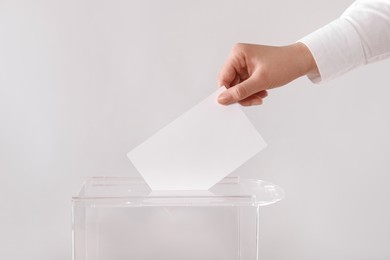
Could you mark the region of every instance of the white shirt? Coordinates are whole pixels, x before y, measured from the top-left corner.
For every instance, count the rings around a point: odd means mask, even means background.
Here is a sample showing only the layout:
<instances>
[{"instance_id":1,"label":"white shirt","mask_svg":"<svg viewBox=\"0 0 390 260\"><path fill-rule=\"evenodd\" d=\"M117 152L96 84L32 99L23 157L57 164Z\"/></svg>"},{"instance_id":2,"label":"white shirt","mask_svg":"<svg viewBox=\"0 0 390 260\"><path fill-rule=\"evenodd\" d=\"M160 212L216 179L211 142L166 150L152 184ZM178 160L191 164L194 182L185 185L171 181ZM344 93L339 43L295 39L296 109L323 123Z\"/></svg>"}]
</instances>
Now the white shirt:
<instances>
[{"instance_id":1,"label":"white shirt","mask_svg":"<svg viewBox=\"0 0 390 260\"><path fill-rule=\"evenodd\" d=\"M313 75L308 75L309 79L316 83L327 81L343 74L350 70L359 66L390 57L390 0L358 0L351 5L342 15L340 18L299 40L307 46L312 54L319 70L319 74Z\"/></svg>"}]
</instances>

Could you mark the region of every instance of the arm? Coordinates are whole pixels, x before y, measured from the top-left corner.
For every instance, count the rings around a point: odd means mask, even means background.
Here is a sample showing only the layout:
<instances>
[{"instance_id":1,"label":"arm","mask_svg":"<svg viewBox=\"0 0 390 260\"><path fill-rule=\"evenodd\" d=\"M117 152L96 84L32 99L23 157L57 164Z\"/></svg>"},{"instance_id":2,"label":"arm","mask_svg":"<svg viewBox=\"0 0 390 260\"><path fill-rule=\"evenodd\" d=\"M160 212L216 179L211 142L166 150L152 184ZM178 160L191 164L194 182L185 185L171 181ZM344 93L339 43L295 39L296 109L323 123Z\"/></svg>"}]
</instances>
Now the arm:
<instances>
[{"instance_id":1,"label":"arm","mask_svg":"<svg viewBox=\"0 0 390 260\"><path fill-rule=\"evenodd\" d=\"M390 0L359 0L347 9L340 18L307 36L292 45L279 47L243 44L239 44L235 46L220 73L218 79L219 86L224 85L229 88L217 100L222 104L229 104L237 102L243 105L256 105L262 103L262 99L266 97L268 89L282 86L301 76L306 75L314 82L323 82L341 75L358 66L386 58L390 56Z\"/></svg>"},{"instance_id":2,"label":"arm","mask_svg":"<svg viewBox=\"0 0 390 260\"><path fill-rule=\"evenodd\" d=\"M298 41L305 44L311 52L317 64L319 73L312 73L307 76L314 82L323 82L337 77L359 66L386 58L390 56L390 0L360 0L351 5L342 15L340 18L334 21L309 35Z\"/></svg>"}]
</instances>

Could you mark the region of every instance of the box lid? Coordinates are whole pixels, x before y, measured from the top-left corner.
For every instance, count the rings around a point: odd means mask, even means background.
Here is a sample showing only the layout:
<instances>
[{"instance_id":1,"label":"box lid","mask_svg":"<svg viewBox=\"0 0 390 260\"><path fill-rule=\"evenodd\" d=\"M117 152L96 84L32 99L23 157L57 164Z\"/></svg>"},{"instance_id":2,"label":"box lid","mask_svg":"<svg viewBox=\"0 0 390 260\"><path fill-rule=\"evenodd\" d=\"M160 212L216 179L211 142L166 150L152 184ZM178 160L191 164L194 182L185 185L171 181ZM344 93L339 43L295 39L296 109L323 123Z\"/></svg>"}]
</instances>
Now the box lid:
<instances>
[{"instance_id":1,"label":"box lid","mask_svg":"<svg viewBox=\"0 0 390 260\"><path fill-rule=\"evenodd\" d=\"M229 177L225 178L210 189L205 191L152 191L142 178L124 177L91 177L86 180L78 194L72 198L74 206L102 207L106 206L111 207L125 206L123 207L142 206L263 206L275 203L284 197L284 193L282 189L276 185L266 181L250 179L244 179L236 177Z\"/></svg>"}]
</instances>

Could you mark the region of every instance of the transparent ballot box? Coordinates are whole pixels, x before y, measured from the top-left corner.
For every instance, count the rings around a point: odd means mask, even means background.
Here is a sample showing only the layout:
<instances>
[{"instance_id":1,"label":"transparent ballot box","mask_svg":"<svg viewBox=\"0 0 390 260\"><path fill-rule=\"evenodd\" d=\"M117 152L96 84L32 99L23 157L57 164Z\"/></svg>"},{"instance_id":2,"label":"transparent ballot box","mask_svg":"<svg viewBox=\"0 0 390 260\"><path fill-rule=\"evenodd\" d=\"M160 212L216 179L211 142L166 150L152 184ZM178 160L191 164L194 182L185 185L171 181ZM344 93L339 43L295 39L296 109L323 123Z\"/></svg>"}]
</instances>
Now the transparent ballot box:
<instances>
[{"instance_id":1,"label":"transparent ballot box","mask_svg":"<svg viewBox=\"0 0 390 260\"><path fill-rule=\"evenodd\" d=\"M152 191L141 178L115 177L88 178L83 185L78 195L72 198L73 218L73 260L236 260L257 260L259 256L258 240L259 236L259 207L277 202L283 198L283 191L277 186L267 182L259 180L241 179L232 177L224 179L207 191Z\"/></svg>"}]
</instances>

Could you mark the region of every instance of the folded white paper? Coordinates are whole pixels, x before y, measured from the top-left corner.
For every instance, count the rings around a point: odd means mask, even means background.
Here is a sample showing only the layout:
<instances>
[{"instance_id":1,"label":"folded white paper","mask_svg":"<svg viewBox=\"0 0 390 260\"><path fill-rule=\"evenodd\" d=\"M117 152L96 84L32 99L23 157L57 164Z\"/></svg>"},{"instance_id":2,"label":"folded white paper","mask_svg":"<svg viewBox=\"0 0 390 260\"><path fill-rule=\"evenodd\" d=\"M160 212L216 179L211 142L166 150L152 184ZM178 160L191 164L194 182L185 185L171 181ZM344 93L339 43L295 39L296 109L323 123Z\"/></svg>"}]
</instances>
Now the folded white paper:
<instances>
[{"instance_id":1,"label":"folded white paper","mask_svg":"<svg viewBox=\"0 0 390 260\"><path fill-rule=\"evenodd\" d=\"M217 103L217 96L227 88L222 87L179 117L127 154L129 158L148 184L152 190L207 190L267 146L266 143L243 112L238 104L224 106Z\"/></svg>"}]
</instances>

